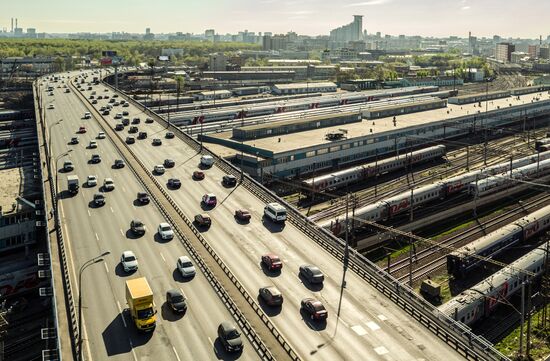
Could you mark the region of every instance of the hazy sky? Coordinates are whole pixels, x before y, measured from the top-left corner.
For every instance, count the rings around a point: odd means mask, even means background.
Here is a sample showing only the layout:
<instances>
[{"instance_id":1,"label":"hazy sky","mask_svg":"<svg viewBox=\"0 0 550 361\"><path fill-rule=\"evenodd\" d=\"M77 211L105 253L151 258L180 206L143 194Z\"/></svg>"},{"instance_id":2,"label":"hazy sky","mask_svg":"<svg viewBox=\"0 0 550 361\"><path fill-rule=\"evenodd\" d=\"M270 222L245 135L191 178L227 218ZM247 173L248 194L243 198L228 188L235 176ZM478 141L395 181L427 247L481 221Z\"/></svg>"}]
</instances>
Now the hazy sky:
<instances>
[{"instance_id":1,"label":"hazy sky","mask_svg":"<svg viewBox=\"0 0 550 361\"><path fill-rule=\"evenodd\" d=\"M465 37L469 30L478 37L494 35L535 38L542 34L544 39L550 32L550 1L546 0L18 0L1 0L0 27L10 29L10 17L19 18L19 28L35 27L40 32L103 32L122 31L143 33L147 26L155 33L165 33L178 31L200 33L211 27L221 34L232 33L242 30L280 33L292 30L298 33L311 35L328 34L330 29L351 22L353 14L364 15L364 27L369 33L380 32L393 35L404 34L409 35L438 36L455 35Z\"/></svg>"}]
</instances>

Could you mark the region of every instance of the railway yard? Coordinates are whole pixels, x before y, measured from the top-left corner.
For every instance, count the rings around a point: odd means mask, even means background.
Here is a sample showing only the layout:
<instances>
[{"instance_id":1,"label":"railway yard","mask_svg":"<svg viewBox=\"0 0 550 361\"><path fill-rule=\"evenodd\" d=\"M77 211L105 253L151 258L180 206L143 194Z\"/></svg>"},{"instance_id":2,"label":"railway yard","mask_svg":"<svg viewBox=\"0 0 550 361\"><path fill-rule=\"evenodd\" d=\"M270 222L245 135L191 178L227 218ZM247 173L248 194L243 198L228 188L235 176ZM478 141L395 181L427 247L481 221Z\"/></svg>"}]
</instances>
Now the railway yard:
<instances>
[{"instance_id":1,"label":"railway yard","mask_svg":"<svg viewBox=\"0 0 550 361\"><path fill-rule=\"evenodd\" d=\"M492 342L499 342L520 323L517 314L503 311L506 307L519 308L518 284L512 287L514 277L537 287L538 295L544 295L540 280L545 277L544 244L548 240L545 219L550 217L550 201L546 187L550 178L550 157L545 144L550 118L546 115L531 118L525 114L512 121L495 125L481 121L476 132L475 116L470 132L453 136L428 137L420 144L410 137L403 146L382 148L367 159L327 169L313 170L297 176L266 177L268 186L315 223L343 239L400 282L409 286L452 318L468 325ZM220 108L217 112L179 112L171 117L190 135L200 139L205 134L234 133L220 138L232 139L238 134L246 137L248 128L254 133L261 128L272 129L265 134L276 134L275 122L286 125L297 117L303 121L311 116L326 116L347 111L363 113L378 103L382 106L402 105L429 97L435 89L422 89L419 96L415 93L383 99L379 94L363 96L364 100L344 94L331 97L341 99L332 105L325 95L324 105L315 98L299 99L287 104L304 104L318 102L301 109L275 108L270 102L238 112L238 106ZM470 267L477 271L460 274L452 269L451 260L470 252L477 261ZM503 78L490 90L499 98L498 91L515 83L517 76ZM516 263L530 264L532 257L539 267L524 278ZM243 166L244 153L252 154L250 150L229 145L235 152L234 164ZM476 101L482 110L501 109L491 101ZM258 132L248 138L255 148L264 136ZM206 146L218 151L218 144L227 145L205 137ZM468 305L481 303L474 319ZM535 100L546 100L548 96L546 91L533 95ZM498 290L493 300L484 282ZM341 124L342 140L353 139ZM454 94L438 91L435 96L445 99ZM488 90L478 86L465 93L483 92ZM215 119L235 111L231 119ZM528 232L529 217L536 225ZM220 151L230 160L232 151ZM526 90L517 90L517 101ZM346 98L359 103L352 106ZM499 284L490 280L504 278ZM525 236L509 235L523 232ZM484 248L475 244L490 244ZM498 308L499 303L509 304ZM520 85L527 85L524 78ZM546 302L538 300L538 306Z\"/></svg>"}]
</instances>

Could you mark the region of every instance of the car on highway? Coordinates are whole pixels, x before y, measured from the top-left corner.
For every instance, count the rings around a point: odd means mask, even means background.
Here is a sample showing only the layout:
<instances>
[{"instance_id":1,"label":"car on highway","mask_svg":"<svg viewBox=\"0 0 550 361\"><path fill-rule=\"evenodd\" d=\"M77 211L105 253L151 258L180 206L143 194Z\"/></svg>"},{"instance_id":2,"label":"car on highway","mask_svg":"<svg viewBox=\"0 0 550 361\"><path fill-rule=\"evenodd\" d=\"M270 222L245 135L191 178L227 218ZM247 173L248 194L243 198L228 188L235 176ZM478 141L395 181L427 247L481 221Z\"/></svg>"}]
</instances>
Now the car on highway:
<instances>
[{"instance_id":1,"label":"car on highway","mask_svg":"<svg viewBox=\"0 0 550 361\"><path fill-rule=\"evenodd\" d=\"M78 144L79 142L79 138L77 137L72 137L71 140L71 144Z\"/></svg>"},{"instance_id":2,"label":"car on highway","mask_svg":"<svg viewBox=\"0 0 550 361\"><path fill-rule=\"evenodd\" d=\"M135 137L133 136L128 136L126 139L126 143L129 144L134 144L135 142Z\"/></svg>"},{"instance_id":3,"label":"car on highway","mask_svg":"<svg viewBox=\"0 0 550 361\"><path fill-rule=\"evenodd\" d=\"M177 267L183 278L191 277L195 276L196 272L195 268L193 264L188 256L180 256L177 261Z\"/></svg>"},{"instance_id":4,"label":"car on highway","mask_svg":"<svg viewBox=\"0 0 550 361\"><path fill-rule=\"evenodd\" d=\"M49 92L48 94L49 96L53 96L55 94L53 92ZM53 108L52 107L52 109L53 109Z\"/></svg>"},{"instance_id":5,"label":"car on highway","mask_svg":"<svg viewBox=\"0 0 550 361\"><path fill-rule=\"evenodd\" d=\"M149 123L147 124L152 123L153 123L153 119L148 117L147 117L145 121L145 123Z\"/></svg>"},{"instance_id":6,"label":"car on highway","mask_svg":"<svg viewBox=\"0 0 550 361\"><path fill-rule=\"evenodd\" d=\"M200 165L206 168L210 167L213 165L214 161L213 157L209 155L202 155L200 161Z\"/></svg>"},{"instance_id":7,"label":"car on highway","mask_svg":"<svg viewBox=\"0 0 550 361\"><path fill-rule=\"evenodd\" d=\"M236 185L237 183L237 179L235 176L231 175L224 175L222 179L222 184L225 186L231 187Z\"/></svg>"},{"instance_id":8,"label":"car on highway","mask_svg":"<svg viewBox=\"0 0 550 361\"><path fill-rule=\"evenodd\" d=\"M152 142L153 147L154 146L158 146L162 145L162 140L159 138L154 138Z\"/></svg>"},{"instance_id":9,"label":"car on highway","mask_svg":"<svg viewBox=\"0 0 550 361\"><path fill-rule=\"evenodd\" d=\"M124 130L124 125L121 123L117 123L115 127L116 132L117 131L121 131Z\"/></svg>"},{"instance_id":10,"label":"car on highway","mask_svg":"<svg viewBox=\"0 0 550 361\"><path fill-rule=\"evenodd\" d=\"M175 178L170 178L169 180L168 178L167 186L172 189L179 189L181 186L181 182L179 179Z\"/></svg>"},{"instance_id":11,"label":"car on highway","mask_svg":"<svg viewBox=\"0 0 550 361\"><path fill-rule=\"evenodd\" d=\"M175 134L174 133L169 131L170 132L166 132L165 137L165 138L170 139L174 138L175 136Z\"/></svg>"},{"instance_id":12,"label":"car on highway","mask_svg":"<svg viewBox=\"0 0 550 361\"><path fill-rule=\"evenodd\" d=\"M139 132L138 137L138 139L146 139L147 137L147 132Z\"/></svg>"},{"instance_id":13,"label":"car on highway","mask_svg":"<svg viewBox=\"0 0 550 361\"><path fill-rule=\"evenodd\" d=\"M124 160L120 159L116 159L114 162L114 167L117 168L123 168L125 167L125 163Z\"/></svg>"},{"instance_id":14,"label":"car on highway","mask_svg":"<svg viewBox=\"0 0 550 361\"><path fill-rule=\"evenodd\" d=\"M234 216L239 220L243 222L246 222L250 221L251 217L251 213L248 210L244 209L238 209L236 210L235 211Z\"/></svg>"},{"instance_id":15,"label":"car on highway","mask_svg":"<svg viewBox=\"0 0 550 361\"><path fill-rule=\"evenodd\" d=\"M134 117L132 120L132 124L140 124L141 121L139 117Z\"/></svg>"},{"instance_id":16,"label":"car on highway","mask_svg":"<svg viewBox=\"0 0 550 361\"><path fill-rule=\"evenodd\" d=\"M84 119L90 119L91 117L91 113L89 112L85 112L83 118Z\"/></svg>"},{"instance_id":17,"label":"car on highway","mask_svg":"<svg viewBox=\"0 0 550 361\"><path fill-rule=\"evenodd\" d=\"M103 111L102 114L103 115L109 115L110 114L110 110L107 109Z\"/></svg>"},{"instance_id":18,"label":"car on highway","mask_svg":"<svg viewBox=\"0 0 550 361\"><path fill-rule=\"evenodd\" d=\"M90 149L94 149L98 147L96 146L98 146L96 141L90 141L89 144L88 148Z\"/></svg>"},{"instance_id":19,"label":"car on highway","mask_svg":"<svg viewBox=\"0 0 550 361\"><path fill-rule=\"evenodd\" d=\"M115 188L114 181L110 178L105 178L103 185L103 189L109 191L116 189Z\"/></svg>"},{"instance_id":20,"label":"car on highway","mask_svg":"<svg viewBox=\"0 0 550 361\"><path fill-rule=\"evenodd\" d=\"M138 128L137 126L130 126L128 132L131 133L137 133L139 129Z\"/></svg>"},{"instance_id":21,"label":"car on highway","mask_svg":"<svg viewBox=\"0 0 550 361\"><path fill-rule=\"evenodd\" d=\"M174 235L174 233L170 224L163 222L164 223L160 223L157 230L160 237L164 240L168 240L173 239Z\"/></svg>"},{"instance_id":22,"label":"car on highway","mask_svg":"<svg viewBox=\"0 0 550 361\"><path fill-rule=\"evenodd\" d=\"M101 162L101 156L98 154L92 154L90 161L91 163L96 164Z\"/></svg>"},{"instance_id":23,"label":"car on highway","mask_svg":"<svg viewBox=\"0 0 550 361\"><path fill-rule=\"evenodd\" d=\"M165 158L164 163L165 168L173 168L175 165L175 161L171 159L166 159Z\"/></svg>"},{"instance_id":24,"label":"car on highway","mask_svg":"<svg viewBox=\"0 0 550 361\"><path fill-rule=\"evenodd\" d=\"M174 312L178 313L182 313L186 311L187 307L186 298L180 290L175 289L171 289L166 292L166 303L169 308Z\"/></svg>"},{"instance_id":25,"label":"car on highway","mask_svg":"<svg viewBox=\"0 0 550 361\"><path fill-rule=\"evenodd\" d=\"M198 226L205 227L210 227L212 222L211 219L211 218L208 214L204 213L200 214L195 215L194 220Z\"/></svg>"},{"instance_id":26,"label":"car on highway","mask_svg":"<svg viewBox=\"0 0 550 361\"><path fill-rule=\"evenodd\" d=\"M116 100L113 98L112 97L109 101L109 103L115 103Z\"/></svg>"},{"instance_id":27,"label":"car on highway","mask_svg":"<svg viewBox=\"0 0 550 361\"><path fill-rule=\"evenodd\" d=\"M272 306L281 306L283 303L283 297L281 292L274 286L268 286L264 287L259 288L259 294L261 298L267 305Z\"/></svg>"},{"instance_id":28,"label":"car on highway","mask_svg":"<svg viewBox=\"0 0 550 361\"><path fill-rule=\"evenodd\" d=\"M132 232L133 233L137 235L144 235L146 231L146 229L145 225L141 220L137 219L133 219L130 224L130 228Z\"/></svg>"},{"instance_id":29,"label":"car on highway","mask_svg":"<svg viewBox=\"0 0 550 361\"><path fill-rule=\"evenodd\" d=\"M322 302L314 298L305 298L301 300L301 310L305 311L312 320L318 320L322 321L327 319L328 315L328 312L322 303Z\"/></svg>"},{"instance_id":30,"label":"car on highway","mask_svg":"<svg viewBox=\"0 0 550 361\"><path fill-rule=\"evenodd\" d=\"M129 119L130 118L123 118L122 121L122 123L124 126L128 126L130 122Z\"/></svg>"},{"instance_id":31,"label":"car on highway","mask_svg":"<svg viewBox=\"0 0 550 361\"><path fill-rule=\"evenodd\" d=\"M131 272L137 271L138 267L138 262L137 258L133 252L129 250L127 250L122 253L120 261L123 267L124 271L128 273Z\"/></svg>"},{"instance_id":32,"label":"car on highway","mask_svg":"<svg viewBox=\"0 0 550 361\"><path fill-rule=\"evenodd\" d=\"M309 283L314 284L322 284L324 281L324 275L318 267L313 265L305 264L306 265L301 265L299 268L299 274L306 279Z\"/></svg>"},{"instance_id":33,"label":"car on highway","mask_svg":"<svg viewBox=\"0 0 550 361\"><path fill-rule=\"evenodd\" d=\"M206 193L208 194L204 194L202 198L202 201L206 206L211 207L215 207L217 203L217 199L215 195L212 193Z\"/></svg>"},{"instance_id":34,"label":"car on highway","mask_svg":"<svg viewBox=\"0 0 550 361\"><path fill-rule=\"evenodd\" d=\"M104 139L106 138L106 134L104 132L100 131L97 136L98 139Z\"/></svg>"},{"instance_id":35,"label":"car on highway","mask_svg":"<svg viewBox=\"0 0 550 361\"><path fill-rule=\"evenodd\" d=\"M116 100L113 104L113 106L118 106L121 104L117 101Z\"/></svg>"},{"instance_id":36,"label":"car on highway","mask_svg":"<svg viewBox=\"0 0 550 361\"><path fill-rule=\"evenodd\" d=\"M192 175L195 180L203 180L205 177L205 173L199 170L197 170L193 172L193 175Z\"/></svg>"},{"instance_id":37,"label":"car on highway","mask_svg":"<svg viewBox=\"0 0 550 361\"><path fill-rule=\"evenodd\" d=\"M94 104L98 104L98 102L95 98L94 101L93 99L91 103Z\"/></svg>"},{"instance_id":38,"label":"car on highway","mask_svg":"<svg viewBox=\"0 0 550 361\"><path fill-rule=\"evenodd\" d=\"M94 205L98 206L102 206L105 204L106 200L106 198L104 194L102 193L95 193L93 196L93 201Z\"/></svg>"},{"instance_id":39,"label":"car on highway","mask_svg":"<svg viewBox=\"0 0 550 361\"><path fill-rule=\"evenodd\" d=\"M97 98L97 99L102 100L103 98L102 94L101 96L100 94Z\"/></svg>"},{"instance_id":40,"label":"car on highway","mask_svg":"<svg viewBox=\"0 0 550 361\"><path fill-rule=\"evenodd\" d=\"M49 104L48 107L48 109L55 109L55 105L53 104Z\"/></svg>"},{"instance_id":41,"label":"car on highway","mask_svg":"<svg viewBox=\"0 0 550 361\"><path fill-rule=\"evenodd\" d=\"M85 126L80 126L78 132L78 133L82 133L81 134L88 132L87 131Z\"/></svg>"},{"instance_id":42,"label":"car on highway","mask_svg":"<svg viewBox=\"0 0 550 361\"><path fill-rule=\"evenodd\" d=\"M101 106L100 111L102 111L106 110L106 107L105 106Z\"/></svg>"},{"instance_id":43,"label":"car on highway","mask_svg":"<svg viewBox=\"0 0 550 361\"><path fill-rule=\"evenodd\" d=\"M154 173L160 175L165 173L165 167L162 165L155 165L154 168Z\"/></svg>"},{"instance_id":44,"label":"car on highway","mask_svg":"<svg viewBox=\"0 0 550 361\"><path fill-rule=\"evenodd\" d=\"M70 171L74 170L74 166L72 162L70 161L65 161L63 165L63 171L67 172Z\"/></svg>"},{"instance_id":45,"label":"car on highway","mask_svg":"<svg viewBox=\"0 0 550 361\"><path fill-rule=\"evenodd\" d=\"M114 118L117 119L122 119L123 117L122 113L116 113ZM113 100L112 98L111 100Z\"/></svg>"},{"instance_id":46,"label":"car on highway","mask_svg":"<svg viewBox=\"0 0 550 361\"><path fill-rule=\"evenodd\" d=\"M95 175L88 175L87 178L87 184L89 187L96 186L97 184L97 176Z\"/></svg>"},{"instance_id":47,"label":"car on highway","mask_svg":"<svg viewBox=\"0 0 550 361\"><path fill-rule=\"evenodd\" d=\"M150 201L149 195L145 192L138 192L137 195L137 199L140 204L148 204Z\"/></svg>"},{"instance_id":48,"label":"car on highway","mask_svg":"<svg viewBox=\"0 0 550 361\"><path fill-rule=\"evenodd\" d=\"M278 255L277 255L273 253L268 253L261 256L261 263L270 271L281 270L283 266L283 264Z\"/></svg>"},{"instance_id":49,"label":"car on highway","mask_svg":"<svg viewBox=\"0 0 550 361\"><path fill-rule=\"evenodd\" d=\"M123 102L122 107L129 107L129 103L124 103Z\"/></svg>"},{"instance_id":50,"label":"car on highway","mask_svg":"<svg viewBox=\"0 0 550 361\"><path fill-rule=\"evenodd\" d=\"M128 116L129 114L130 113L126 110L124 110L122 114L125 116Z\"/></svg>"},{"instance_id":51,"label":"car on highway","mask_svg":"<svg viewBox=\"0 0 550 361\"><path fill-rule=\"evenodd\" d=\"M227 321L223 321L219 326L217 331L220 341L224 348L228 352L240 352L243 348L243 343L239 332L235 326Z\"/></svg>"}]
</instances>

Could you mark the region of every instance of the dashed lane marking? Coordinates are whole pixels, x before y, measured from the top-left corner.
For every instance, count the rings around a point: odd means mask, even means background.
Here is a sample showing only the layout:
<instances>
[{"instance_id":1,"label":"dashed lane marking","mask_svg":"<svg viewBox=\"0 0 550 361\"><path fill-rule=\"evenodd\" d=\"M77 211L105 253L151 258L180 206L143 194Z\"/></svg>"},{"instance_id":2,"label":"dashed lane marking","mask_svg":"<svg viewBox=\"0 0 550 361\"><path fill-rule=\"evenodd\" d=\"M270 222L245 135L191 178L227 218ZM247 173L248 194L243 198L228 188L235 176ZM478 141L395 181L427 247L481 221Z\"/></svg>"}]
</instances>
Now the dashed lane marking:
<instances>
[{"instance_id":1,"label":"dashed lane marking","mask_svg":"<svg viewBox=\"0 0 550 361\"><path fill-rule=\"evenodd\" d=\"M351 328L356 334L360 336L363 336L368 333L366 331L361 325L354 325L356 326L352 326Z\"/></svg>"},{"instance_id":2,"label":"dashed lane marking","mask_svg":"<svg viewBox=\"0 0 550 361\"><path fill-rule=\"evenodd\" d=\"M119 301L118 300L116 301L119 312L121 316L121 318L125 328L127 328L127 324L125 320L123 312Z\"/></svg>"},{"instance_id":3,"label":"dashed lane marking","mask_svg":"<svg viewBox=\"0 0 550 361\"><path fill-rule=\"evenodd\" d=\"M380 327L376 322L370 321L365 323L367 324L366 325L373 331L379 330L380 328Z\"/></svg>"},{"instance_id":4,"label":"dashed lane marking","mask_svg":"<svg viewBox=\"0 0 550 361\"><path fill-rule=\"evenodd\" d=\"M383 346L379 346L381 347L374 348L374 351L379 355L383 355L389 353L389 351Z\"/></svg>"}]
</instances>

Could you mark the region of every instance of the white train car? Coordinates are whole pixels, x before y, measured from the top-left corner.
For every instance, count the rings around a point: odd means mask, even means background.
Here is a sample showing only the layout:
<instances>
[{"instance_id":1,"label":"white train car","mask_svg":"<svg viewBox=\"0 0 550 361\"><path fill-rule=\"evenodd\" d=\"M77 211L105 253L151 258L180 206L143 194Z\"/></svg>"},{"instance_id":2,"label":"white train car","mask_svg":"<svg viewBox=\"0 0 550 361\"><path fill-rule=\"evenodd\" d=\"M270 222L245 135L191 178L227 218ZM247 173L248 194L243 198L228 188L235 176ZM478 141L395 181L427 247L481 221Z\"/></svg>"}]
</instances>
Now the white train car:
<instances>
[{"instance_id":1,"label":"white train car","mask_svg":"<svg viewBox=\"0 0 550 361\"><path fill-rule=\"evenodd\" d=\"M540 276L544 270L544 265L548 243L547 243L535 249L476 285L450 300L446 303L438 307L439 311L450 317L467 325L472 325L477 321L487 316L501 303L503 299L508 299L522 287L522 283L528 280L527 275L520 270L525 270Z\"/></svg>"}]
</instances>

